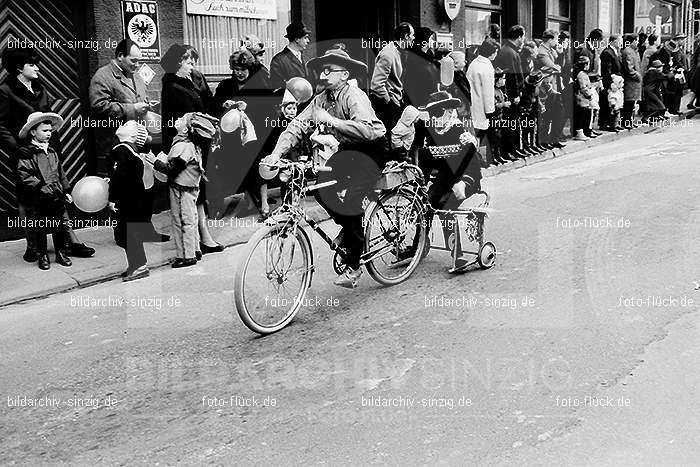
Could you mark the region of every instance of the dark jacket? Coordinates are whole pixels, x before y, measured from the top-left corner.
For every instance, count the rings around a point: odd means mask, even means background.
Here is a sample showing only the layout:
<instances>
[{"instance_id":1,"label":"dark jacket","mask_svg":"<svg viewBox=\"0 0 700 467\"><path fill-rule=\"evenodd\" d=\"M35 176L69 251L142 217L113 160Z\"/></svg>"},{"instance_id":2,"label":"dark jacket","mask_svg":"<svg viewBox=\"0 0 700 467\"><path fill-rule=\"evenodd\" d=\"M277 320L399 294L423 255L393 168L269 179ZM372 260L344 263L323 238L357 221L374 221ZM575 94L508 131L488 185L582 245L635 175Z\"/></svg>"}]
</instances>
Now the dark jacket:
<instances>
[{"instance_id":1,"label":"dark jacket","mask_svg":"<svg viewBox=\"0 0 700 467\"><path fill-rule=\"evenodd\" d=\"M111 159L115 162L109 186L109 201L116 203L118 210L134 221L141 220L145 222L150 222L151 214L151 206L145 206L144 200L150 198L143 183L144 163L135 153L136 149L132 143L120 143L111 150Z\"/></svg>"},{"instance_id":2,"label":"dark jacket","mask_svg":"<svg viewBox=\"0 0 700 467\"><path fill-rule=\"evenodd\" d=\"M668 75L656 69L649 69L643 78L643 95L642 99L643 111L647 113L656 112L662 112L666 110L663 99L662 88L663 90L663 85L668 79Z\"/></svg>"},{"instance_id":3,"label":"dark jacket","mask_svg":"<svg viewBox=\"0 0 700 467\"><path fill-rule=\"evenodd\" d=\"M300 62L294 55L292 51L286 47L281 51L272 57L270 68L270 85L272 89L278 89L284 87L287 80L293 77L297 77L308 78L308 71L305 63ZM303 62L303 54L302 59Z\"/></svg>"},{"instance_id":4,"label":"dark jacket","mask_svg":"<svg viewBox=\"0 0 700 467\"><path fill-rule=\"evenodd\" d=\"M601 70L602 82L605 89L609 89L612 82L611 76L614 74L620 76L622 75L622 66L620 54L609 46L602 51L600 58L601 62Z\"/></svg>"},{"instance_id":5,"label":"dark jacket","mask_svg":"<svg viewBox=\"0 0 700 467\"><path fill-rule=\"evenodd\" d=\"M642 93L642 76L640 56L636 50L630 46L628 46L622 50L622 75L624 79L624 97L625 101L637 101L641 99Z\"/></svg>"},{"instance_id":6,"label":"dark jacket","mask_svg":"<svg viewBox=\"0 0 700 467\"><path fill-rule=\"evenodd\" d=\"M414 48L406 52L406 59L403 76L404 97L409 104L417 107L426 104L431 93L436 92L439 81L439 70L432 55L428 53L424 53L420 48Z\"/></svg>"},{"instance_id":7,"label":"dark jacket","mask_svg":"<svg viewBox=\"0 0 700 467\"><path fill-rule=\"evenodd\" d=\"M65 207L63 203L66 194L70 189L70 185L64 172L56 151L49 146L48 155L33 144L29 143L18 148L17 181L17 196L20 202L27 204L32 212L36 211L44 213L49 213L53 212L60 217L55 208L61 205L61 213Z\"/></svg>"},{"instance_id":8,"label":"dark jacket","mask_svg":"<svg viewBox=\"0 0 700 467\"><path fill-rule=\"evenodd\" d=\"M520 53L510 41L506 40L503 46L500 50L494 62L494 66L500 68L505 72L506 82L506 94L511 101L520 96L524 82L524 73L522 67Z\"/></svg>"},{"instance_id":9,"label":"dark jacket","mask_svg":"<svg viewBox=\"0 0 700 467\"><path fill-rule=\"evenodd\" d=\"M0 148L6 151L12 157L16 157L16 152L21 143L17 140L20 129L26 122L29 115L34 112L46 112L50 111L48 95L40 82L36 80L32 81L33 94L28 88L18 81L16 77L8 77L0 87Z\"/></svg>"},{"instance_id":10,"label":"dark jacket","mask_svg":"<svg viewBox=\"0 0 700 467\"><path fill-rule=\"evenodd\" d=\"M174 127L174 122L180 117L189 112L207 112L205 104L195 84L192 80L186 78L180 77L173 73L166 73L162 79L161 105L162 123L162 138L163 150L166 152L170 149L173 139L177 132Z\"/></svg>"},{"instance_id":11,"label":"dark jacket","mask_svg":"<svg viewBox=\"0 0 700 467\"><path fill-rule=\"evenodd\" d=\"M96 155L105 157L118 142L115 135L116 127L129 120L135 120L142 116L136 114L134 104L146 101L146 86L137 73L127 77L114 59L110 63L97 70L90 83L89 95L91 111L94 118L102 121L100 127L95 127Z\"/></svg>"}]
</instances>

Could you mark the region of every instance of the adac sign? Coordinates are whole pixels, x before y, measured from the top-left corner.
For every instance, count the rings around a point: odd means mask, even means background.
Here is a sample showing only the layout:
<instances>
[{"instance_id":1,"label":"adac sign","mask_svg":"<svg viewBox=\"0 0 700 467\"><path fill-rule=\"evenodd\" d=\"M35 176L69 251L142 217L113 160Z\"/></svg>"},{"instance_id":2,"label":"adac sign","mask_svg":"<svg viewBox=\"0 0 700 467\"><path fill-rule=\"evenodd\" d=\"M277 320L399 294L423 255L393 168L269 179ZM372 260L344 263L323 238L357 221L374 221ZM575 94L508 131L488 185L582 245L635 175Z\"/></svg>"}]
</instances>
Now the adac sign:
<instances>
[{"instance_id":1,"label":"adac sign","mask_svg":"<svg viewBox=\"0 0 700 467\"><path fill-rule=\"evenodd\" d=\"M142 60L148 62L158 62L161 56L160 45L160 36L158 16L158 4L154 1L140 1L122 0L121 5L124 37L130 39L134 42L141 48Z\"/></svg>"},{"instance_id":2,"label":"adac sign","mask_svg":"<svg viewBox=\"0 0 700 467\"><path fill-rule=\"evenodd\" d=\"M445 11L450 20L454 20L458 15L461 8L461 0L441 0Z\"/></svg>"}]
</instances>

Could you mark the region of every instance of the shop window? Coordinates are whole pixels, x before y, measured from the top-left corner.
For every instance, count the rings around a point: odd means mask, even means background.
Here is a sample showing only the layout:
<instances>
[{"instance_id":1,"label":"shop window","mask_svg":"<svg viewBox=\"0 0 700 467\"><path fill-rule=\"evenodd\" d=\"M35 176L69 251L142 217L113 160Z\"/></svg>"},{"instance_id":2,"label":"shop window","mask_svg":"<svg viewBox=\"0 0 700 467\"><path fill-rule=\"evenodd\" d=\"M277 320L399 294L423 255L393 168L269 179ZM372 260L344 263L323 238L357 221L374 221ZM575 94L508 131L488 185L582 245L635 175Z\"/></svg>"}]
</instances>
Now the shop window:
<instances>
[{"instance_id":1,"label":"shop window","mask_svg":"<svg viewBox=\"0 0 700 467\"><path fill-rule=\"evenodd\" d=\"M289 43L284 37L286 27L290 21L290 0L277 0L277 20L254 19L225 16L218 16L185 14L184 42L191 45L197 49L200 55L198 67L205 75L212 77L222 77L230 75L229 57L233 51L239 48L244 37L249 34L257 35L265 45L264 63L268 66L273 55L282 50Z\"/></svg>"},{"instance_id":2,"label":"shop window","mask_svg":"<svg viewBox=\"0 0 700 467\"><path fill-rule=\"evenodd\" d=\"M502 27L501 0L481 0L477 1L471 1L465 2L466 7L464 15L465 25L465 29L464 42L467 47L477 45L482 43L488 33L490 24L497 24Z\"/></svg>"},{"instance_id":3,"label":"shop window","mask_svg":"<svg viewBox=\"0 0 700 467\"><path fill-rule=\"evenodd\" d=\"M548 16L554 16L568 18L570 17L570 0L548 0Z\"/></svg>"}]
</instances>

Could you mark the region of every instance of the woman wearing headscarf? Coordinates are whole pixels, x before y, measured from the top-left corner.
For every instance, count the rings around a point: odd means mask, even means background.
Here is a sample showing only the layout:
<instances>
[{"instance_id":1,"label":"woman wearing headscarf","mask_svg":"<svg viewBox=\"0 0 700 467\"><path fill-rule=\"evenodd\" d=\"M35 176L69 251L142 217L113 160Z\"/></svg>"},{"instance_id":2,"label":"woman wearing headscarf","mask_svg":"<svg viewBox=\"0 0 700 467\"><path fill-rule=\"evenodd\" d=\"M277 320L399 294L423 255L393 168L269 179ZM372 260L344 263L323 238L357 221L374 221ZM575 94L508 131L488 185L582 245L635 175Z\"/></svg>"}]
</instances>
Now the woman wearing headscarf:
<instances>
[{"instance_id":1,"label":"woman wearing headscarf","mask_svg":"<svg viewBox=\"0 0 700 467\"><path fill-rule=\"evenodd\" d=\"M161 109L163 125L162 135L164 152L168 151L177 132L174 127L174 122L180 117L187 113L194 112L206 113L211 105L212 96L203 74L195 69L199 56L198 52L190 46L174 44L162 57L161 64L166 72L162 79ZM198 226L200 241L198 247L203 254L223 251L224 247L215 241L208 230L205 206L207 198L205 190L205 180L202 179L197 202ZM205 168L209 151L209 144L205 144L200 148Z\"/></svg>"},{"instance_id":2,"label":"woman wearing headscarf","mask_svg":"<svg viewBox=\"0 0 700 467\"><path fill-rule=\"evenodd\" d=\"M39 56L35 50L30 48L8 48L2 54L2 66L9 74L0 87L0 147L10 156L9 166L15 168L17 164L17 151L20 145L19 132L29 115L35 112L51 112L49 97L40 80ZM85 257L90 257L96 253L94 249L85 245L79 241L73 229L68 227L69 243L67 251L68 256ZM31 262L37 261L36 245L32 236L25 231L27 242L27 247L23 257L25 261ZM26 219L26 210L24 204L19 202L19 219ZM58 142L59 132L55 132L52 138L52 146L59 149L61 144L53 144Z\"/></svg>"}]
</instances>

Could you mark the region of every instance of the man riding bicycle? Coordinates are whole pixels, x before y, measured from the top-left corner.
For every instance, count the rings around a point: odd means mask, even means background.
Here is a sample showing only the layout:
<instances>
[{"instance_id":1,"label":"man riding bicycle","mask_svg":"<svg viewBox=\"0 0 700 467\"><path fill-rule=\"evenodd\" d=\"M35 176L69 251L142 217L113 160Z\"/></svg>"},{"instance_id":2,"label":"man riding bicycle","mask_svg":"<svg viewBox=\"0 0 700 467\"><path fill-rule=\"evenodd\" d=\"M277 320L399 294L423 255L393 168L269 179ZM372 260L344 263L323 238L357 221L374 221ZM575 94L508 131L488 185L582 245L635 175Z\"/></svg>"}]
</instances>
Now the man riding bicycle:
<instances>
[{"instance_id":1,"label":"man riding bicycle","mask_svg":"<svg viewBox=\"0 0 700 467\"><path fill-rule=\"evenodd\" d=\"M375 186L381 175L387 152L384 124L377 117L366 94L357 87L347 83L351 75L359 76L368 73L365 64L350 57L345 51L334 49L309 61L307 67L319 77L317 88L323 89L311 102L287 127L280 137L272 153L264 159L262 163L274 163L299 143L303 137L315 132L333 136L339 144L338 151L329 158L326 165L332 168L332 172L321 172L318 183L336 179L336 184L316 191L316 199L342 229L334 242L346 251L347 270L336 279L335 284L346 288L355 288L361 275L360 258L364 248L363 203L364 198L372 195Z\"/></svg>"}]
</instances>

